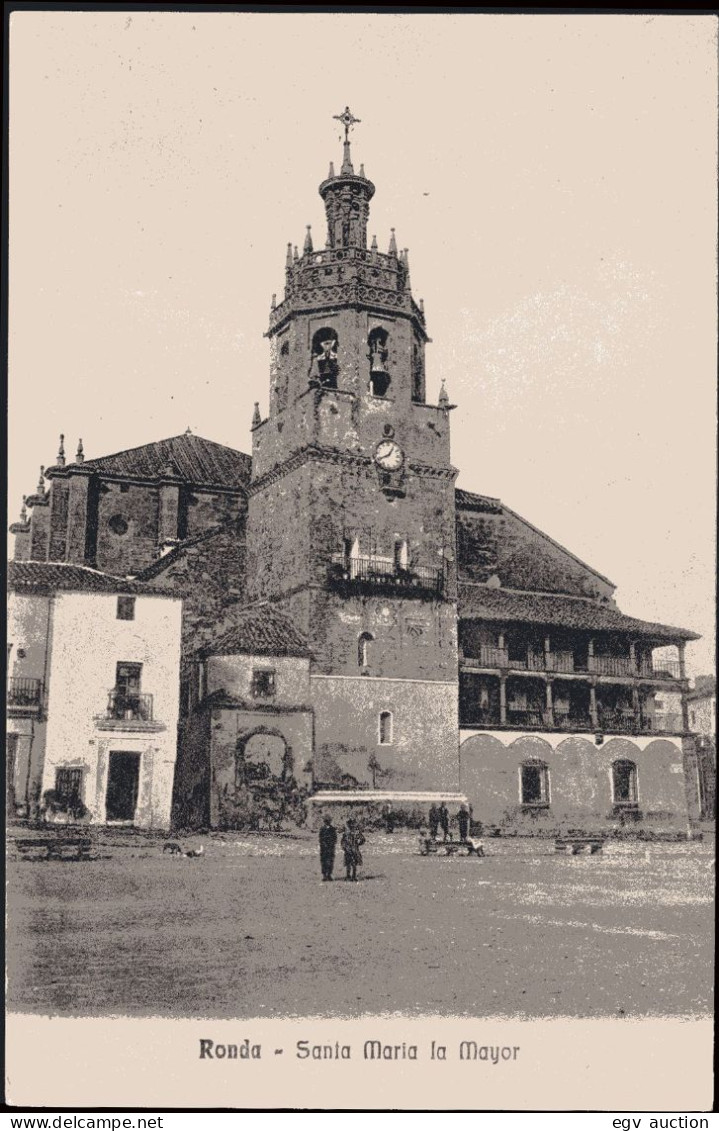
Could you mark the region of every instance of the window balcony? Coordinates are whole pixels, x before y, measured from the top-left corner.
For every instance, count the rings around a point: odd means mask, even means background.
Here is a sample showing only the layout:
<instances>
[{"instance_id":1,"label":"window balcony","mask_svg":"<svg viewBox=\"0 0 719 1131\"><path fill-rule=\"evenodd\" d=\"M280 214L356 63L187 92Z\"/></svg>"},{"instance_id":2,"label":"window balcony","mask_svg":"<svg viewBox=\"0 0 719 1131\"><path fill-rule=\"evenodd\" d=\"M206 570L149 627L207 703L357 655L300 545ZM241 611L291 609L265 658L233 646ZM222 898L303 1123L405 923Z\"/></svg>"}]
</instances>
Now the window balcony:
<instances>
[{"instance_id":1,"label":"window balcony","mask_svg":"<svg viewBox=\"0 0 719 1131\"><path fill-rule=\"evenodd\" d=\"M389 559L374 557L354 557L346 559L343 563L333 563L330 569L329 579L332 584L351 589L379 590L402 593L406 595L441 595L444 591L444 573L441 569L419 566L402 568Z\"/></svg>"},{"instance_id":2,"label":"window balcony","mask_svg":"<svg viewBox=\"0 0 719 1131\"><path fill-rule=\"evenodd\" d=\"M111 719L131 721L153 721L153 696L147 694L131 693L118 689L112 689L108 696L107 717Z\"/></svg>"},{"instance_id":3,"label":"window balcony","mask_svg":"<svg viewBox=\"0 0 719 1131\"><path fill-rule=\"evenodd\" d=\"M7 688L6 695L8 711L12 714L26 714L39 713L43 703L43 683L40 679L23 677L9 677L7 681Z\"/></svg>"},{"instance_id":4,"label":"window balcony","mask_svg":"<svg viewBox=\"0 0 719 1131\"><path fill-rule=\"evenodd\" d=\"M164 730L165 726L154 719L153 695L130 692L124 689L113 688L108 694L108 703L104 714L95 717L95 724L98 729L105 730L155 731Z\"/></svg>"}]
</instances>

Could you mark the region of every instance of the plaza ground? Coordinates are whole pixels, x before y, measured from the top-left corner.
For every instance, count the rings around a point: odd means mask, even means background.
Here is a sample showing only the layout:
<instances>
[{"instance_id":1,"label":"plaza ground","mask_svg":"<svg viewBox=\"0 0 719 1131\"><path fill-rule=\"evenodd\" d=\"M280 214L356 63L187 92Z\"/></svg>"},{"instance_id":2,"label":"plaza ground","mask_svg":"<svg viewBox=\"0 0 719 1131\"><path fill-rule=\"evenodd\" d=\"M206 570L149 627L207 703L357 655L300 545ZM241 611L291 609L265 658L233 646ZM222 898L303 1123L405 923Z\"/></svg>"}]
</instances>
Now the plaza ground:
<instances>
[{"instance_id":1,"label":"plaza ground","mask_svg":"<svg viewBox=\"0 0 719 1131\"><path fill-rule=\"evenodd\" d=\"M556 856L552 840L488 839L486 858L420 856L413 833L369 833L358 884L343 883L338 855L335 883L321 883L315 834L214 834L183 839L185 849L203 845L204 855L193 859L162 854L162 838L100 829L91 861L24 860L10 847L8 866L8 1007L11 1011L52 1014L217 1017L402 1014L622 1017L708 1014L712 1011L714 839L690 843L609 842L601 856Z\"/></svg>"}]
</instances>

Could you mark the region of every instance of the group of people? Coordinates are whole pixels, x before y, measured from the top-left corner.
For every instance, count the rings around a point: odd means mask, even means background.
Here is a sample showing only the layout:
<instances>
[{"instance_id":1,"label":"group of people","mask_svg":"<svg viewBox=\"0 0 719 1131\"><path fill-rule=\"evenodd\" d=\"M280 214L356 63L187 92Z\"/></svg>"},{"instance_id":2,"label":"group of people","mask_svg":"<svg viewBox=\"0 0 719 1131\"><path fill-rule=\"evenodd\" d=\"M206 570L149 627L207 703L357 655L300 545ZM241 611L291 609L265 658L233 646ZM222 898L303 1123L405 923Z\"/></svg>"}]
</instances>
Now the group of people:
<instances>
[{"instance_id":1,"label":"group of people","mask_svg":"<svg viewBox=\"0 0 719 1131\"><path fill-rule=\"evenodd\" d=\"M340 841L344 859L346 881L357 882L357 869L362 863L361 847L365 842L364 835L353 818L349 818L344 827ZM333 823L331 815L326 814L319 831L319 841L320 861L323 881L332 881L338 838L338 831ZM443 801L439 806L433 805L429 808L428 818L430 838L437 840L441 829L444 842L450 839L450 815L446 805ZM460 841L464 842L469 838L471 814L466 805L462 805L456 816Z\"/></svg>"},{"instance_id":2,"label":"group of people","mask_svg":"<svg viewBox=\"0 0 719 1131\"><path fill-rule=\"evenodd\" d=\"M430 837L436 840L441 828L443 841L447 841L450 836L450 815L446 805L443 801L439 806L432 804L429 809L428 818ZM460 841L467 841L470 829L471 816L467 806L462 804L456 816Z\"/></svg>"},{"instance_id":3,"label":"group of people","mask_svg":"<svg viewBox=\"0 0 719 1131\"><path fill-rule=\"evenodd\" d=\"M361 846L365 843L365 838L353 818L347 820L341 839L341 846L343 851L346 881L357 882L357 867L362 864ZM323 881L332 881L338 835L337 830L333 824L331 817L328 813L324 818L319 834L320 861Z\"/></svg>"}]
</instances>

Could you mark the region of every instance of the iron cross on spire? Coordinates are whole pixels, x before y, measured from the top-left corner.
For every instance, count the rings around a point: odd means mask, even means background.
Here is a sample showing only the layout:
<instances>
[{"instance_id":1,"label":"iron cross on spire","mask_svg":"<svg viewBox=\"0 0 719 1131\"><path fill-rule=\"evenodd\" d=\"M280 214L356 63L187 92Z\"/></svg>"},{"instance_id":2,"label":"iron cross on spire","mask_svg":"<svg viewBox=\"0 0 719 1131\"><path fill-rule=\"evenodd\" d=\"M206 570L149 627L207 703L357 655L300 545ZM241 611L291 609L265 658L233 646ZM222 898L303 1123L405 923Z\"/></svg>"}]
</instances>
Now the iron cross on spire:
<instances>
[{"instance_id":1,"label":"iron cross on spire","mask_svg":"<svg viewBox=\"0 0 719 1131\"><path fill-rule=\"evenodd\" d=\"M344 125L345 131L345 142L348 142L350 128L361 121L352 115L349 107L345 107L343 114L333 116L333 120L339 120Z\"/></svg>"}]
</instances>

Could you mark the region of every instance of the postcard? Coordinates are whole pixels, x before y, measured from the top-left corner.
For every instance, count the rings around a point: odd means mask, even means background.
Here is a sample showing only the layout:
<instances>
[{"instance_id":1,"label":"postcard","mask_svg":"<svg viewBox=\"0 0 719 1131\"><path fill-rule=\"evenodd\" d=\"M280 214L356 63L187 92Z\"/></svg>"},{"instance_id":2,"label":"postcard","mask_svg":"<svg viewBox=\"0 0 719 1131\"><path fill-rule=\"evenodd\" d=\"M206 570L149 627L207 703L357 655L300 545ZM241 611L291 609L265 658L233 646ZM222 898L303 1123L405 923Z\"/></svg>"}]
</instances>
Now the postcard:
<instances>
[{"instance_id":1,"label":"postcard","mask_svg":"<svg viewBox=\"0 0 719 1131\"><path fill-rule=\"evenodd\" d=\"M7 723L8 1103L17 1107L707 1111L711 1105L716 782L714 633L716 17L708 15L193 10L36 10L14 5L9 26L9 607Z\"/></svg>"}]
</instances>

